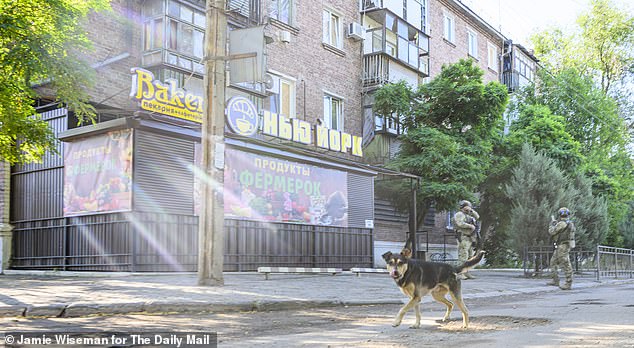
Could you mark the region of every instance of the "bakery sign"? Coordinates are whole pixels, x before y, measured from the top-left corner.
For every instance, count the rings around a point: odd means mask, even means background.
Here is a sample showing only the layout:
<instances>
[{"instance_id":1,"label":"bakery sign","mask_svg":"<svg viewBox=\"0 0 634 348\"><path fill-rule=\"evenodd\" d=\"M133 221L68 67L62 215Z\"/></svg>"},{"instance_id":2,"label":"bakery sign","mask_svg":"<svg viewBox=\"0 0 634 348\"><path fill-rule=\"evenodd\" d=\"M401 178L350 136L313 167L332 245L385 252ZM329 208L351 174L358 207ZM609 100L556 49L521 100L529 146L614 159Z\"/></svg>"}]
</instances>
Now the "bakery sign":
<instances>
[{"instance_id":1,"label":"bakery sign","mask_svg":"<svg viewBox=\"0 0 634 348\"><path fill-rule=\"evenodd\" d=\"M263 134L307 145L313 145L317 147L344 153L350 153L356 156L362 156L362 137L354 136L344 132L317 125L312 125L308 122L295 118L290 118L264 110L262 116L260 116L255 105L245 97L237 96L229 100L226 110L226 122L230 132L249 137L254 135L259 131Z\"/></svg>"},{"instance_id":2,"label":"bakery sign","mask_svg":"<svg viewBox=\"0 0 634 348\"><path fill-rule=\"evenodd\" d=\"M140 107L145 110L183 119L199 123L202 123L203 115L203 97L188 92L183 89L178 87L176 80L170 80L163 82L155 79L151 71L136 67L131 69L132 77L132 83L130 97L140 102Z\"/></svg>"}]
</instances>

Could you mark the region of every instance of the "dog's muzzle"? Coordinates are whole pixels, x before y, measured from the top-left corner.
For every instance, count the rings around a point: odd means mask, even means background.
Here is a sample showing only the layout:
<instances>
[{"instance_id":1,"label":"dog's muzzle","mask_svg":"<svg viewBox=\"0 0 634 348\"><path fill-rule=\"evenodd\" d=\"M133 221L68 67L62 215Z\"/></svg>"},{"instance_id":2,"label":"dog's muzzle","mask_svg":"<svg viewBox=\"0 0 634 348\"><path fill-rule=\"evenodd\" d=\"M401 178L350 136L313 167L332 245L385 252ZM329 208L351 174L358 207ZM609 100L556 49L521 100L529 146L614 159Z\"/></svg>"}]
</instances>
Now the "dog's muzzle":
<instances>
[{"instance_id":1,"label":"dog's muzzle","mask_svg":"<svg viewBox=\"0 0 634 348\"><path fill-rule=\"evenodd\" d=\"M390 276L394 279L399 279L401 277L400 273L396 270L394 270L390 272Z\"/></svg>"}]
</instances>

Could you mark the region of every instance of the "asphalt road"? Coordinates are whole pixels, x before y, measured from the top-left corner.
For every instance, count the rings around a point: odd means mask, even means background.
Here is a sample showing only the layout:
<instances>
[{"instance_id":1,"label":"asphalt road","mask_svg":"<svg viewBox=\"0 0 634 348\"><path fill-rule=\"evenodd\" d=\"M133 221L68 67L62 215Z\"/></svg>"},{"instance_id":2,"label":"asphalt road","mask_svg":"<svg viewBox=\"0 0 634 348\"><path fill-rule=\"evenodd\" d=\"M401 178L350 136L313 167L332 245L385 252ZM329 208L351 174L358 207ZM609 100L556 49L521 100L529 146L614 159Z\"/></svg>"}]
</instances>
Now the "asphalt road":
<instances>
[{"instance_id":1,"label":"asphalt road","mask_svg":"<svg viewBox=\"0 0 634 348\"><path fill-rule=\"evenodd\" d=\"M467 300L471 315L470 329L462 330L459 310L454 311L449 323L436 322L444 313L444 306L435 303L422 305L423 318L420 329L408 329L414 320L414 313L408 313L400 327L394 328L390 325L399 305L364 306L294 311L251 312L225 314L100 316L77 318L0 318L0 324L4 332L11 331L73 332L80 331L191 331L218 332L220 346L261 347L405 347L438 346L500 347L634 347L634 283L549 293L477 299ZM395 287L395 296L402 296Z\"/></svg>"}]
</instances>

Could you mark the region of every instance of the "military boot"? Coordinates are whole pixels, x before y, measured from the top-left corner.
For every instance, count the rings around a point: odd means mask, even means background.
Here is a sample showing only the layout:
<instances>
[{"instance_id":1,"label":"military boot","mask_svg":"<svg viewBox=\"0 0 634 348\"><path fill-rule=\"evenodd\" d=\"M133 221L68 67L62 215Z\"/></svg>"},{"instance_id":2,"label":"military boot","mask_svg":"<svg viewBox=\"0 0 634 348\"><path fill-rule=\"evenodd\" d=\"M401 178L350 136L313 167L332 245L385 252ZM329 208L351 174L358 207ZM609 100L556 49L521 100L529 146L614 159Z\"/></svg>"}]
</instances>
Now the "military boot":
<instances>
[{"instance_id":1,"label":"military boot","mask_svg":"<svg viewBox=\"0 0 634 348\"><path fill-rule=\"evenodd\" d=\"M570 290L571 288L571 282L567 282L565 283L563 284L565 285L560 286L560 289L563 290Z\"/></svg>"},{"instance_id":2,"label":"military boot","mask_svg":"<svg viewBox=\"0 0 634 348\"><path fill-rule=\"evenodd\" d=\"M472 273L467 272L465 275L464 273L465 279L477 279L476 277L471 274Z\"/></svg>"}]
</instances>

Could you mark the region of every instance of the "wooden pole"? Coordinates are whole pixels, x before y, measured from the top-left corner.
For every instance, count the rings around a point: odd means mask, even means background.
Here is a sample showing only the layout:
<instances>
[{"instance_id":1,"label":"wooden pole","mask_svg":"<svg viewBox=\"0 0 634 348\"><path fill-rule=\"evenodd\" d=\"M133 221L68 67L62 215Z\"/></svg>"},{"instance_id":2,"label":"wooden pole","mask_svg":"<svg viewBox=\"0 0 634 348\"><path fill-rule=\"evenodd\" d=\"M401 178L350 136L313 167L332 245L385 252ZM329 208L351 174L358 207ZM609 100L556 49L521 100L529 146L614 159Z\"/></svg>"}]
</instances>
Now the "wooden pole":
<instances>
[{"instance_id":1,"label":"wooden pole","mask_svg":"<svg viewBox=\"0 0 634 348\"><path fill-rule=\"evenodd\" d=\"M206 7L205 58L205 66L206 74L204 80L205 91L204 106L204 114L202 126L202 168L207 177L201 179L201 206L199 220L198 284L208 286L220 286L224 284L223 274L224 242L224 226L223 191L224 179L223 174L224 152L225 69L226 65L227 21L225 12L226 6L226 0L207 0Z\"/></svg>"}]
</instances>

